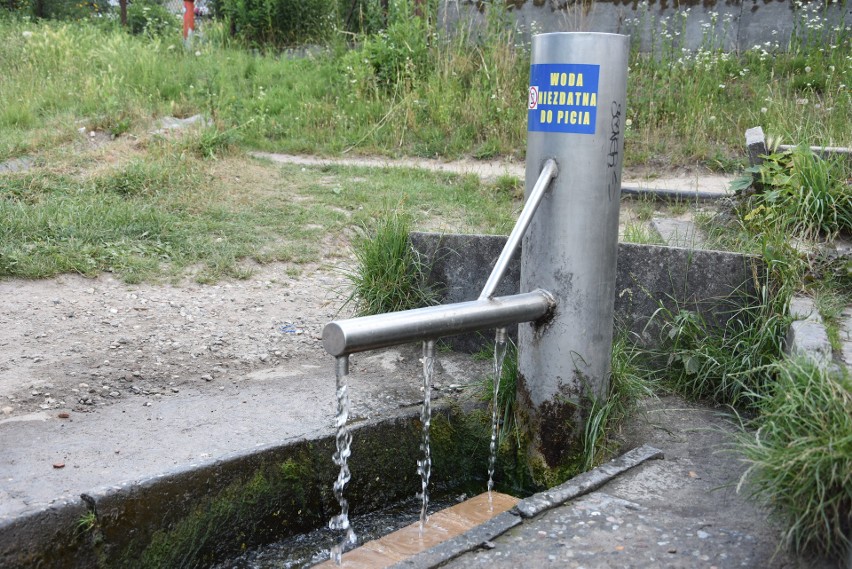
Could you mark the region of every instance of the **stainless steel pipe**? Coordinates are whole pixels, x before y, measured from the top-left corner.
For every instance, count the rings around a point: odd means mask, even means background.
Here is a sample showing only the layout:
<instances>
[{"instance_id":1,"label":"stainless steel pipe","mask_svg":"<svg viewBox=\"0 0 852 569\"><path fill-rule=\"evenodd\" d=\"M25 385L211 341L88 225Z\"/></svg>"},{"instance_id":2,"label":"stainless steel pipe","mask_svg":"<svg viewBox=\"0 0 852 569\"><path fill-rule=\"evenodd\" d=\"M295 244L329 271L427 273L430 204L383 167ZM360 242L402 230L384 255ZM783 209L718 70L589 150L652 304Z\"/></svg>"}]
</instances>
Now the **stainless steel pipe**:
<instances>
[{"instance_id":1,"label":"stainless steel pipe","mask_svg":"<svg viewBox=\"0 0 852 569\"><path fill-rule=\"evenodd\" d=\"M479 297L480 300L491 298L509 266L510 261L522 239L550 183L558 175L558 167L554 159L548 159L545 163L534 187L527 198L526 203Z\"/></svg>"},{"instance_id":2,"label":"stainless steel pipe","mask_svg":"<svg viewBox=\"0 0 852 569\"><path fill-rule=\"evenodd\" d=\"M325 326L322 337L325 350L334 357L398 345L414 341L440 338L457 334L493 328L501 328L515 323L535 321L550 313L557 303L555 299L548 291L536 290L528 293L397 312L330 322Z\"/></svg>"}]
</instances>

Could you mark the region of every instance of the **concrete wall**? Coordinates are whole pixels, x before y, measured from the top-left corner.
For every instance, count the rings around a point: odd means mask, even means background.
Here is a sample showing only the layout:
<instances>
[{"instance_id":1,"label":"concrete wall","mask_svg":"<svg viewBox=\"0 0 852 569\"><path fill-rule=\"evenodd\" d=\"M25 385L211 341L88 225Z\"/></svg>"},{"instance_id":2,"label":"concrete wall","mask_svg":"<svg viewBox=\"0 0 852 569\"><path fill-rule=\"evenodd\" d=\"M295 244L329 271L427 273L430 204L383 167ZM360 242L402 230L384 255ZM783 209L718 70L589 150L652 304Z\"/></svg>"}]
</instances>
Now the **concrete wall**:
<instances>
[{"instance_id":1,"label":"concrete wall","mask_svg":"<svg viewBox=\"0 0 852 569\"><path fill-rule=\"evenodd\" d=\"M699 312L708 322L722 325L738 307L747 306L756 296L757 280L764 272L759 260L754 257L734 253L621 243L618 250L615 307L616 328L631 330L637 341L645 345L657 345L659 328L653 323L649 326L652 317L661 306L671 310L682 308ZM429 281L442 289L441 304L473 300L478 297L506 241L504 236L460 235L443 235L431 233L412 233L411 242L430 268ZM481 335L458 336L447 340L456 350L474 352L492 341L490 330ZM502 296L519 293L520 263L517 254L495 296Z\"/></svg>"},{"instance_id":2,"label":"concrete wall","mask_svg":"<svg viewBox=\"0 0 852 569\"><path fill-rule=\"evenodd\" d=\"M701 47L721 48L727 51L744 50L768 43L775 49L787 49L794 35L802 38L822 34L836 34L834 28L852 25L852 1L837 0L827 6L820 0L805 0L801 2L786 0L682 0L599 0L595 1L559 0L506 0L509 12L522 38L528 39L530 34L561 31L585 31L630 34L643 51L659 50L662 45L673 45L677 51L682 47L692 50ZM448 28L456 28L462 25L476 27L487 23L491 4L478 0L442 0L441 19ZM820 30L814 29L817 22L824 23Z\"/></svg>"}]
</instances>

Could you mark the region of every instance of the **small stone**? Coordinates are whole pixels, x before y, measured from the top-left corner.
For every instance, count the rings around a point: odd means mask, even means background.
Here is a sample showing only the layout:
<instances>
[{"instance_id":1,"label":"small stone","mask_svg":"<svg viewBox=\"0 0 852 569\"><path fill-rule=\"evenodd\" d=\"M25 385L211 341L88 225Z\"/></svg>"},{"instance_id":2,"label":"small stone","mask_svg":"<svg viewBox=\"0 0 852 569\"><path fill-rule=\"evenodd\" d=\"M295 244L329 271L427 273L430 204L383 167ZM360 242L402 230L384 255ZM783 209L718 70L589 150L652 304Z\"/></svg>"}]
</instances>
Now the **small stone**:
<instances>
[{"instance_id":1,"label":"small stone","mask_svg":"<svg viewBox=\"0 0 852 569\"><path fill-rule=\"evenodd\" d=\"M704 531L699 530L696 535L701 539L706 539L711 536L710 535L710 534Z\"/></svg>"},{"instance_id":2,"label":"small stone","mask_svg":"<svg viewBox=\"0 0 852 569\"><path fill-rule=\"evenodd\" d=\"M205 374L201 376L201 379L208 382L213 380L213 376L209 374Z\"/></svg>"},{"instance_id":3,"label":"small stone","mask_svg":"<svg viewBox=\"0 0 852 569\"><path fill-rule=\"evenodd\" d=\"M269 359L269 355L265 353L259 356L259 358L261 362L265 362Z\"/></svg>"},{"instance_id":4,"label":"small stone","mask_svg":"<svg viewBox=\"0 0 852 569\"><path fill-rule=\"evenodd\" d=\"M173 393L177 393L180 391L177 388L173 387L172 386L171 390Z\"/></svg>"},{"instance_id":5,"label":"small stone","mask_svg":"<svg viewBox=\"0 0 852 569\"><path fill-rule=\"evenodd\" d=\"M675 548L670 548L666 551L671 554L675 554L677 553L677 549Z\"/></svg>"},{"instance_id":6,"label":"small stone","mask_svg":"<svg viewBox=\"0 0 852 569\"><path fill-rule=\"evenodd\" d=\"M490 550L496 548L496 544L490 541L486 541L482 543L482 548Z\"/></svg>"},{"instance_id":7,"label":"small stone","mask_svg":"<svg viewBox=\"0 0 852 569\"><path fill-rule=\"evenodd\" d=\"M2 408L2 413L5 415L9 415L13 412L13 408L9 406L6 406Z\"/></svg>"},{"instance_id":8,"label":"small stone","mask_svg":"<svg viewBox=\"0 0 852 569\"><path fill-rule=\"evenodd\" d=\"M58 469L64 468L65 467L65 463L59 462L53 464L53 468Z\"/></svg>"},{"instance_id":9,"label":"small stone","mask_svg":"<svg viewBox=\"0 0 852 569\"><path fill-rule=\"evenodd\" d=\"M70 414L66 412L62 412L58 414L57 417L61 419L68 419L70 416Z\"/></svg>"}]
</instances>

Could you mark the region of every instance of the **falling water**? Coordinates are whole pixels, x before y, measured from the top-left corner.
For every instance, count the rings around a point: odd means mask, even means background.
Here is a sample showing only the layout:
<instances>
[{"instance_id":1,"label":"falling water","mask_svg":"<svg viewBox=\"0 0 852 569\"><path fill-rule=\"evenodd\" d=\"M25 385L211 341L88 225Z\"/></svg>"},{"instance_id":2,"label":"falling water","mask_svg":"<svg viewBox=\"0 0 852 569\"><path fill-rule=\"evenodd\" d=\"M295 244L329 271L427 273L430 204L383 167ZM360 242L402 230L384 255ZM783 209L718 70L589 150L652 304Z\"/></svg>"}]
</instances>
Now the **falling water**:
<instances>
[{"instance_id":1,"label":"falling water","mask_svg":"<svg viewBox=\"0 0 852 569\"><path fill-rule=\"evenodd\" d=\"M339 542L332 547L331 554L333 560L339 565L347 542L353 545L356 541L356 535L351 526L348 515L348 502L343 495L343 491L351 476L348 464L348 459L351 454L351 446L352 436L346 425L350 408L350 404L346 382L349 361L348 355L337 357L336 368L337 404L336 429L336 451L333 456L333 462L341 467L338 476L333 486L333 491L341 509L341 513L329 520L329 528L336 530L342 530L344 534Z\"/></svg>"},{"instance_id":2,"label":"falling water","mask_svg":"<svg viewBox=\"0 0 852 569\"><path fill-rule=\"evenodd\" d=\"M494 364L494 387L492 403L492 427L488 468L488 481L487 488L489 496L489 504L492 504L492 500L493 478L495 470L497 451L498 425L498 402L499 388L502 374L503 364L507 350L507 332L506 328L500 328L496 330L495 341Z\"/></svg>"},{"instance_id":3,"label":"falling water","mask_svg":"<svg viewBox=\"0 0 852 569\"><path fill-rule=\"evenodd\" d=\"M434 354L435 340L428 340L423 342L423 377L424 399L421 412L422 434L421 450L423 451L423 458L417 462L417 470L421 477L421 492L417 495L421 499L420 532L422 536L427 518L427 510L429 501L428 492L428 485L431 472L431 456L429 431L431 422L431 386L434 368Z\"/></svg>"}]
</instances>

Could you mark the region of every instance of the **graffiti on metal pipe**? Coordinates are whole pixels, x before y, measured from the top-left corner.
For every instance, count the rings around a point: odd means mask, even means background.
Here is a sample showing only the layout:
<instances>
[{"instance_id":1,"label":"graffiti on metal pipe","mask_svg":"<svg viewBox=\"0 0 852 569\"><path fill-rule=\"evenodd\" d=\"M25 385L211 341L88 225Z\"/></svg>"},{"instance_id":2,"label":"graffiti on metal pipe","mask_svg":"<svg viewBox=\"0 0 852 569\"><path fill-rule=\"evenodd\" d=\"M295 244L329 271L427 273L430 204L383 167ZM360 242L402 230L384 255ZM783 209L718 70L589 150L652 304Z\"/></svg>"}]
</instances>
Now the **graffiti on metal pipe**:
<instances>
[{"instance_id":1,"label":"graffiti on metal pipe","mask_svg":"<svg viewBox=\"0 0 852 569\"><path fill-rule=\"evenodd\" d=\"M607 159L607 164L609 175L607 191L609 200L611 201L615 193L619 188L618 169L617 167L620 153L619 145L619 141L621 133L621 118L622 110L621 105L618 101L613 101L610 108L611 116L611 129Z\"/></svg>"},{"instance_id":2,"label":"graffiti on metal pipe","mask_svg":"<svg viewBox=\"0 0 852 569\"><path fill-rule=\"evenodd\" d=\"M531 66L528 106L528 131L586 134L595 134L598 91L600 69L600 65L578 64L536 64Z\"/></svg>"}]
</instances>

